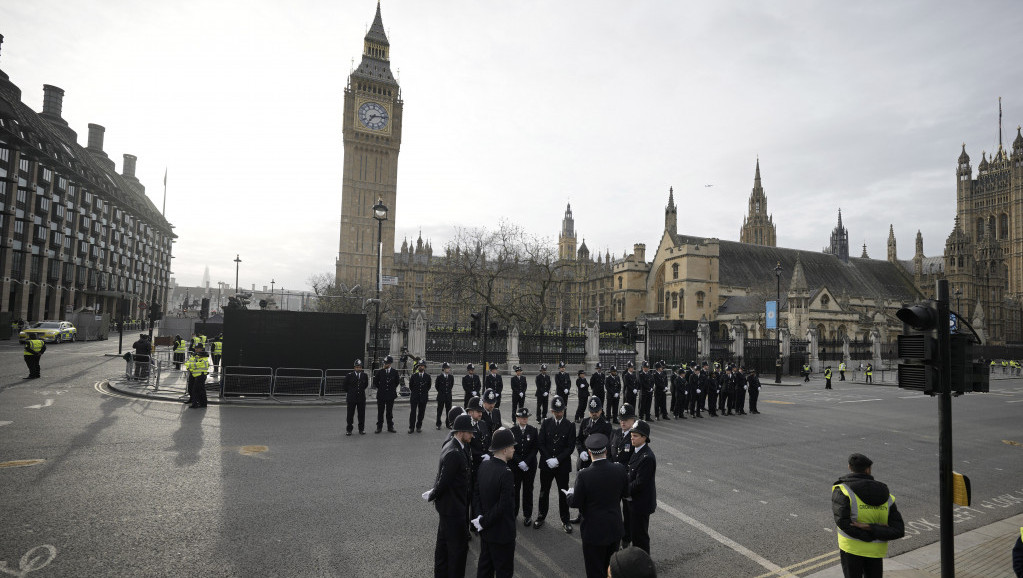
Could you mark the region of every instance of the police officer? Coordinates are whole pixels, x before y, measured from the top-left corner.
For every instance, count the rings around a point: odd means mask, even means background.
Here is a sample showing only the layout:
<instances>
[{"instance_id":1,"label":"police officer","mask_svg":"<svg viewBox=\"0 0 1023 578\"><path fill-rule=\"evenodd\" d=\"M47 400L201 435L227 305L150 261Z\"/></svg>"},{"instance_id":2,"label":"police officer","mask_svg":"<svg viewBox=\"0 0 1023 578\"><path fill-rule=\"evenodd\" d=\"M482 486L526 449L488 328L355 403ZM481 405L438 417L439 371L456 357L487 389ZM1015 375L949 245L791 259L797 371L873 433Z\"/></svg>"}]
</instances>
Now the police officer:
<instances>
[{"instance_id":1,"label":"police officer","mask_svg":"<svg viewBox=\"0 0 1023 578\"><path fill-rule=\"evenodd\" d=\"M839 381L845 381L845 373L847 369L847 365L845 361L844 360L840 362L839 367L840 378Z\"/></svg>"},{"instance_id":2,"label":"police officer","mask_svg":"<svg viewBox=\"0 0 1023 578\"><path fill-rule=\"evenodd\" d=\"M462 386L465 394L463 406L467 406L471 398L479 396L479 395L482 390L482 385L479 376L474 373L474 364L470 363L466 366L467 374L462 379Z\"/></svg>"},{"instance_id":3,"label":"police officer","mask_svg":"<svg viewBox=\"0 0 1023 578\"><path fill-rule=\"evenodd\" d=\"M483 393L482 402L483 410L481 419L486 422L492 432L502 427L501 411L496 407L500 398L496 392L492 389L488 389Z\"/></svg>"},{"instance_id":4,"label":"police officer","mask_svg":"<svg viewBox=\"0 0 1023 578\"><path fill-rule=\"evenodd\" d=\"M602 404L599 397L593 396L588 399L587 409L590 415L582 420L576 440L576 449L579 453L579 461L577 467L577 472L590 466L589 459L589 455L587 451L586 440L588 436L596 434L601 434L610 438L612 431L612 426L603 416Z\"/></svg>"},{"instance_id":5,"label":"police officer","mask_svg":"<svg viewBox=\"0 0 1023 578\"><path fill-rule=\"evenodd\" d=\"M203 408L207 407L207 395L205 386L209 368L209 360L206 355L204 346L201 343L196 346L190 359L186 361L185 368L189 372L188 387L190 408Z\"/></svg>"},{"instance_id":6,"label":"police officer","mask_svg":"<svg viewBox=\"0 0 1023 578\"><path fill-rule=\"evenodd\" d=\"M654 417L660 419L669 420L666 398L669 384L668 379L668 374L664 372L665 364L663 360L655 362L655 371L653 375L654 397Z\"/></svg>"},{"instance_id":7,"label":"police officer","mask_svg":"<svg viewBox=\"0 0 1023 578\"><path fill-rule=\"evenodd\" d=\"M604 381L604 385L606 393L606 415L609 421L613 422L617 420L618 412L618 405L622 401L620 396L622 388L622 382L615 365L611 365L609 369L609 373Z\"/></svg>"},{"instance_id":8,"label":"police officer","mask_svg":"<svg viewBox=\"0 0 1023 578\"><path fill-rule=\"evenodd\" d=\"M511 497L514 491L514 476L507 463L514 455L515 438L508 429L500 428L493 435L490 450L494 457L482 464L478 470L474 501L477 506L477 515L472 521L481 538L480 552L476 578L511 578L514 574L514 556L516 532L514 502Z\"/></svg>"},{"instance_id":9,"label":"police officer","mask_svg":"<svg viewBox=\"0 0 1023 578\"><path fill-rule=\"evenodd\" d=\"M541 423L548 410L548 403L551 387L551 379L547 372L547 364L541 364L539 373L535 379L535 385L536 389L535 394L537 401L536 411L537 415L537 423Z\"/></svg>"},{"instance_id":10,"label":"police officer","mask_svg":"<svg viewBox=\"0 0 1023 578\"><path fill-rule=\"evenodd\" d=\"M640 419L650 420L653 397L655 386L653 376L649 371L650 367L648 361L644 360L641 365L641 370L637 377L637 382L639 387L638 400L639 413Z\"/></svg>"},{"instance_id":11,"label":"police officer","mask_svg":"<svg viewBox=\"0 0 1023 578\"><path fill-rule=\"evenodd\" d=\"M832 380L832 370L830 365L826 366L824 371L825 385L825 389L832 389L831 378Z\"/></svg>"},{"instance_id":12,"label":"police officer","mask_svg":"<svg viewBox=\"0 0 1023 578\"><path fill-rule=\"evenodd\" d=\"M621 408L619 414L619 421L620 429L615 429L612 434L609 447L609 460L627 466L633 454L630 431L637 420L634 408L631 404L625 403ZM631 534L629 528L629 518L624 516L624 533L622 539L622 548L627 548L631 542ZM623 509L627 506L623 499Z\"/></svg>"},{"instance_id":13,"label":"police officer","mask_svg":"<svg viewBox=\"0 0 1023 578\"><path fill-rule=\"evenodd\" d=\"M346 375L343 387L346 394L347 416L346 435L351 437L353 429L353 419L357 411L359 431L360 435L365 434L365 427L366 391L369 386L368 375L363 372L363 363L361 359L356 359L354 363L354 370Z\"/></svg>"},{"instance_id":14,"label":"police officer","mask_svg":"<svg viewBox=\"0 0 1023 578\"><path fill-rule=\"evenodd\" d=\"M649 529L649 518L656 508L656 487L655 483L656 467L656 459L650 447L650 427L647 421L638 420L630 431L633 454L628 465L629 494L630 498L626 506L632 544L648 553L650 552Z\"/></svg>"},{"instance_id":15,"label":"police officer","mask_svg":"<svg viewBox=\"0 0 1023 578\"><path fill-rule=\"evenodd\" d=\"M551 404L551 411L553 415L545 419L540 428L539 435L540 475L541 486L538 505L539 515L534 523L534 528L538 529L543 526L548 512L551 481L556 481L559 490L567 490L571 466L571 459L574 448L575 437L575 423L565 418L566 405L563 399L556 395ZM560 517L566 533L571 533L573 529L570 520L566 496L559 491L558 496Z\"/></svg>"},{"instance_id":16,"label":"police officer","mask_svg":"<svg viewBox=\"0 0 1023 578\"><path fill-rule=\"evenodd\" d=\"M559 370L554 379L555 383L555 395L561 397L566 404L567 405L571 391L571 380L570 375L567 373L565 364L562 360L559 364Z\"/></svg>"},{"instance_id":17,"label":"police officer","mask_svg":"<svg viewBox=\"0 0 1023 578\"><path fill-rule=\"evenodd\" d=\"M503 389L503 381L501 376L498 372L498 365L492 362L489 366L490 371L486 377L483 386L484 391L488 389L493 390L497 397L495 403L496 407L500 407L501 400Z\"/></svg>"},{"instance_id":18,"label":"police officer","mask_svg":"<svg viewBox=\"0 0 1023 578\"><path fill-rule=\"evenodd\" d=\"M607 459L609 441L607 436L601 433L595 433L586 438L586 449L593 466L577 475L574 487L567 492L570 506L578 509L581 520L581 535L584 561L587 578L606 578L610 558L617 549L624 534L624 527L621 503L628 495L629 482L626 466Z\"/></svg>"},{"instance_id":19,"label":"police officer","mask_svg":"<svg viewBox=\"0 0 1023 578\"><path fill-rule=\"evenodd\" d=\"M705 394L702 381L704 378L700 367L694 365L687 370L685 387L686 397L686 408L691 418L702 418L702 398Z\"/></svg>"},{"instance_id":20,"label":"police officer","mask_svg":"<svg viewBox=\"0 0 1023 578\"><path fill-rule=\"evenodd\" d=\"M809 382L809 377L811 372L811 368L809 364L808 363L804 363L802 367L802 373L804 378L804 382Z\"/></svg>"},{"instance_id":21,"label":"police officer","mask_svg":"<svg viewBox=\"0 0 1023 578\"><path fill-rule=\"evenodd\" d=\"M750 413L753 414L758 414L760 413L757 408L757 403L761 389L761 384L757 370L752 370L747 381L748 386Z\"/></svg>"},{"instance_id":22,"label":"police officer","mask_svg":"<svg viewBox=\"0 0 1023 578\"><path fill-rule=\"evenodd\" d=\"M179 335L175 335L173 346L173 357L176 370L180 370L182 365L185 361L188 348L188 343Z\"/></svg>"},{"instance_id":23,"label":"police officer","mask_svg":"<svg viewBox=\"0 0 1023 578\"><path fill-rule=\"evenodd\" d=\"M409 378L410 402L409 434L422 431L422 424L425 414L429 391L431 388L431 376L426 373L426 365L425 361L418 361L416 368L416 373Z\"/></svg>"},{"instance_id":24,"label":"police officer","mask_svg":"<svg viewBox=\"0 0 1023 578\"><path fill-rule=\"evenodd\" d=\"M579 423L585 413L589 397L589 385L586 378L585 370L580 369L577 374L576 382L578 401L575 417L575 423Z\"/></svg>"},{"instance_id":25,"label":"police officer","mask_svg":"<svg viewBox=\"0 0 1023 578\"><path fill-rule=\"evenodd\" d=\"M210 342L211 349L210 351L212 358L212 366L215 374L219 374L220 367L223 350L223 335L221 333Z\"/></svg>"},{"instance_id":26,"label":"police officer","mask_svg":"<svg viewBox=\"0 0 1023 578\"><path fill-rule=\"evenodd\" d=\"M451 411L452 401L452 392L454 381L454 377L451 373L451 365L447 362L443 362L441 367L443 371L436 377L434 386L437 392L437 407L436 428L441 430L441 418L443 414L445 418L444 426L448 428L452 428L452 423L446 418L446 414Z\"/></svg>"},{"instance_id":27,"label":"police officer","mask_svg":"<svg viewBox=\"0 0 1023 578\"><path fill-rule=\"evenodd\" d=\"M686 394L686 366L679 366L676 371L669 376L670 390L672 398L670 405L670 409L673 417L681 419L685 418L684 413L688 408Z\"/></svg>"},{"instance_id":28,"label":"police officer","mask_svg":"<svg viewBox=\"0 0 1023 578\"><path fill-rule=\"evenodd\" d=\"M735 400L734 405L737 415L748 415L745 411L745 402L746 392L748 389L748 385L742 368L736 368L734 373L735 387Z\"/></svg>"},{"instance_id":29,"label":"police officer","mask_svg":"<svg viewBox=\"0 0 1023 578\"><path fill-rule=\"evenodd\" d=\"M529 423L530 412L527 408L522 407L517 410L515 417L515 425L510 429L515 438L515 453L512 459L512 471L515 476L515 511L517 516L521 505L524 523L526 527L532 526L533 498L533 491L537 468L538 442L538 430Z\"/></svg>"},{"instance_id":30,"label":"police officer","mask_svg":"<svg viewBox=\"0 0 1023 578\"><path fill-rule=\"evenodd\" d=\"M527 380L522 374L522 368L516 365L512 368L515 374L510 380L510 385L512 400L512 414L517 415L518 408L524 407L524 403L527 386Z\"/></svg>"},{"instance_id":31,"label":"police officer","mask_svg":"<svg viewBox=\"0 0 1023 578\"><path fill-rule=\"evenodd\" d=\"M423 498L433 503L440 517L435 547L435 577L464 577L468 549L469 533L466 523L469 513L471 469L466 449L472 440L473 430L469 416L460 415L452 423L454 431L442 448L438 470L433 488L423 494Z\"/></svg>"},{"instance_id":32,"label":"police officer","mask_svg":"<svg viewBox=\"0 0 1023 578\"><path fill-rule=\"evenodd\" d=\"M873 368L872 363L868 362L866 366L865 373L865 383L873 383L872 378L873 372Z\"/></svg>"},{"instance_id":33,"label":"police officer","mask_svg":"<svg viewBox=\"0 0 1023 578\"><path fill-rule=\"evenodd\" d=\"M626 372L623 376L623 394L625 402L635 407L637 402L639 390L638 378L635 373L635 365L633 361L629 361L626 365Z\"/></svg>"},{"instance_id":34,"label":"police officer","mask_svg":"<svg viewBox=\"0 0 1023 578\"><path fill-rule=\"evenodd\" d=\"M718 392L720 381L720 377L716 371L711 371L707 376L705 384L706 388L705 389L707 397L707 406L709 414L713 417L717 417L718 397Z\"/></svg>"},{"instance_id":35,"label":"police officer","mask_svg":"<svg viewBox=\"0 0 1023 578\"><path fill-rule=\"evenodd\" d=\"M29 375L25 379L33 379L40 378L40 363L42 355L46 352L46 344L37 337L27 339L24 345L24 360L29 371Z\"/></svg>"},{"instance_id":36,"label":"police officer","mask_svg":"<svg viewBox=\"0 0 1023 578\"><path fill-rule=\"evenodd\" d=\"M393 422L393 405L396 398L399 378L397 372L391 368L394 359L388 354L383 360L384 367L376 371L373 382L376 389L377 417L377 425L375 433L381 433L386 415L388 432L396 433Z\"/></svg>"},{"instance_id":37,"label":"police officer","mask_svg":"<svg viewBox=\"0 0 1023 578\"><path fill-rule=\"evenodd\" d=\"M606 400L605 385L604 385L606 378L602 367L602 363L597 362L595 366L595 370L590 379L590 388L591 394L601 399L602 407Z\"/></svg>"},{"instance_id":38,"label":"police officer","mask_svg":"<svg viewBox=\"0 0 1023 578\"><path fill-rule=\"evenodd\" d=\"M719 411L725 415L732 415L734 390L733 368L729 365L721 376L719 392Z\"/></svg>"},{"instance_id":39,"label":"police officer","mask_svg":"<svg viewBox=\"0 0 1023 578\"><path fill-rule=\"evenodd\" d=\"M483 409L479 397L472 397L465 409L471 420L474 435L469 447L470 451L472 480L470 487L475 490L478 468L484 461L489 460L490 456L487 452L490 444L492 432L486 422L482 420ZM477 514L475 500L471 505L471 516L475 518Z\"/></svg>"}]
</instances>

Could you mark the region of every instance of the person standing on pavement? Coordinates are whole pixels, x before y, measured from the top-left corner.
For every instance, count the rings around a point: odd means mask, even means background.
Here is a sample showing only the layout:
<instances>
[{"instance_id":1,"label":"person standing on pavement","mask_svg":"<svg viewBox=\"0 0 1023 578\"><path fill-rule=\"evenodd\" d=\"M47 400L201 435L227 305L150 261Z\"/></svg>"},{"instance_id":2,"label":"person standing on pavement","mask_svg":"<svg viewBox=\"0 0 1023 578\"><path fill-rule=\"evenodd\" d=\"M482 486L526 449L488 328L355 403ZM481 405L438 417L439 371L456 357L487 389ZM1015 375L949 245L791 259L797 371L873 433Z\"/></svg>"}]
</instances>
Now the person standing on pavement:
<instances>
[{"instance_id":1,"label":"person standing on pavement","mask_svg":"<svg viewBox=\"0 0 1023 578\"><path fill-rule=\"evenodd\" d=\"M595 370L590 379L590 388L591 394L600 398L602 407L606 400L605 383L606 377L603 371L602 363L597 362L595 366Z\"/></svg>"},{"instance_id":2,"label":"person standing on pavement","mask_svg":"<svg viewBox=\"0 0 1023 578\"><path fill-rule=\"evenodd\" d=\"M391 368L393 357L388 355L383 359L384 367L378 370L374 376L374 385L376 389L377 417L377 425L375 433L381 433L386 415L387 429L389 433L396 433L393 422L393 407L397 394L399 378L397 372Z\"/></svg>"},{"instance_id":3,"label":"person standing on pavement","mask_svg":"<svg viewBox=\"0 0 1023 578\"><path fill-rule=\"evenodd\" d=\"M567 373L565 361L561 361L559 364L559 372L554 376L555 388L555 395L561 397L567 408L572 386L570 375Z\"/></svg>"},{"instance_id":4,"label":"person standing on pavement","mask_svg":"<svg viewBox=\"0 0 1023 578\"><path fill-rule=\"evenodd\" d=\"M24 345L24 359L29 371L29 375L25 379L36 379L41 377L40 361L42 356L46 350L46 345L41 339L35 337L27 340Z\"/></svg>"},{"instance_id":5,"label":"person standing on pavement","mask_svg":"<svg viewBox=\"0 0 1023 578\"><path fill-rule=\"evenodd\" d=\"M621 502L628 497L629 480L625 466L607 459L609 439L602 433L594 433L586 438L586 447L592 466L578 473L574 487L567 494L570 507L579 509L583 555L587 578L606 578L611 556L617 551L624 533L624 527Z\"/></svg>"},{"instance_id":6,"label":"person standing on pavement","mask_svg":"<svg viewBox=\"0 0 1023 578\"><path fill-rule=\"evenodd\" d=\"M484 381L483 390L493 390L496 395L495 407L500 407L501 400L503 389L503 382L502 378L498 372L498 365L492 362L489 366L489 372Z\"/></svg>"},{"instance_id":7,"label":"person standing on pavement","mask_svg":"<svg viewBox=\"0 0 1023 578\"><path fill-rule=\"evenodd\" d=\"M626 365L626 373L622 376L623 384L623 401L635 407L638 397L639 390L638 379L635 373L635 365L633 361L629 361Z\"/></svg>"},{"instance_id":8,"label":"person standing on pavement","mask_svg":"<svg viewBox=\"0 0 1023 578\"><path fill-rule=\"evenodd\" d=\"M530 412L526 407L520 407L517 412L515 418L516 425L511 428L512 433L515 437L515 451L512 461L512 471L514 475L516 503L515 510L517 516L520 509L523 514L524 526L528 527L532 525L533 499L533 491L537 468L538 442L538 430L529 423Z\"/></svg>"},{"instance_id":9,"label":"person standing on pavement","mask_svg":"<svg viewBox=\"0 0 1023 578\"><path fill-rule=\"evenodd\" d=\"M223 350L223 336L221 333L210 342L212 363L212 367L215 374L219 374L221 361Z\"/></svg>"},{"instance_id":10,"label":"person standing on pavement","mask_svg":"<svg viewBox=\"0 0 1023 578\"><path fill-rule=\"evenodd\" d=\"M650 427L647 421L638 420L630 431L631 441L634 451L628 465L629 493L630 499L628 504L629 526L633 545L650 553L649 523L650 516L656 509L656 459L649 445L650 439Z\"/></svg>"},{"instance_id":11,"label":"person standing on pavement","mask_svg":"<svg viewBox=\"0 0 1023 578\"><path fill-rule=\"evenodd\" d=\"M838 530L838 541L843 572L846 578L881 578L883 571L883 558L887 556L888 542L904 537L904 522L886 485L874 479L871 473L872 460L861 454L855 453L849 456L848 466L851 473L842 476L832 485L832 510Z\"/></svg>"},{"instance_id":12,"label":"person standing on pavement","mask_svg":"<svg viewBox=\"0 0 1023 578\"><path fill-rule=\"evenodd\" d=\"M347 414L346 435L351 437L353 429L353 422L356 412L358 416L358 426L360 435L365 433L366 390L369 386L368 375L363 372L363 363L361 359L356 359L354 363L354 370L346 375L343 387L346 394Z\"/></svg>"},{"instance_id":13,"label":"person standing on pavement","mask_svg":"<svg viewBox=\"0 0 1023 578\"><path fill-rule=\"evenodd\" d=\"M185 367L188 372L188 388L190 408L206 408L208 402L206 388L206 381L209 369L209 359L206 354L204 346L200 344L194 348L191 358L185 363Z\"/></svg>"},{"instance_id":14,"label":"person standing on pavement","mask_svg":"<svg viewBox=\"0 0 1023 578\"><path fill-rule=\"evenodd\" d=\"M669 384L669 374L664 372L665 365L663 361L657 361L655 364L655 371L653 375L654 397L654 418L662 420L671 420L668 416L667 399L667 392Z\"/></svg>"},{"instance_id":15,"label":"person standing on pavement","mask_svg":"<svg viewBox=\"0 0 1023 578\"><path fill-rule=\"evenodd\" d=\"M761 384L757 370L751 370L748 381L749 405L751 414L758 414L760 413L757 408L757 404L762 385Z\"/></svg>"},{"instance_id":16,"label":"person standing on pavement","mask_svg":"<svg viewBox=\"0 0 1023 578\"><path fill-rule=\"evenodd\" d=\"M706 372L707 367L704 367L702 372L707 374L706 379L704 383L707 402L708 411L711 417L717 417L718 390L719 384L719 377L717 371Z\"/></svg>"},{"instance_id":17,"label":"person standing on pavement","mask_svg":"<svg viewBox=\"0 0 1023 578\"><path fill-rule=\"evenodd\" d=\"M868 362L865 369L865 383L873 383L872 378L873 372L873 368L872 363Z\"/></svg>"},{"instance_id":18,"label":"person standing on pavement","mask_svg":"<svg viewBox=\"0 0 1023 578\"><path fill-rule=\"evenodd\" d=\"M481 464L490 459L488 450L493 432L486 421L482 420L483 408L479 397L475 397L470 400L465 409L471 420L474 435L469 446L471 473L471 489L475 491L478 470ZM476 502L472 501L470 505L471 516L477 516Z\"/></svg>"},{"instance_id":19,"label":"person standing on pavement","mask_svg":"<svg viewBox=\"0 0 1023 578\"><path fill-rule=\"evenodd\" d=\"M416 373L409 378L410 402L409 434L422 431L422 423L425 415L429 392L431 388L431 376L426 373L426 365L425 361L418 361L416 369Z\"/></svg>"},{"instance_id":20,"label":"person standing on pavement","mask_svg":"<svg viewBox=\"0 0 1023 578\"><path fill-rule=\"evenodd\" d=\"M135 351L133 356L134 366L134 377L137 379L145 379L149 377L150 361L152 346L147 334L140 334L139 339L132 344Z\"/></svg>"},{"instance_id":21,"label":"person standing on pavement","mask_svg":"<svg viewBox=\"0 0 1023 578\"><path fill-rule=\"evenodd\" d=\"M846 363L844 360L840 362L839 367L840 378L839 381L845 381L845 374L847 367Z\"/></svg>"},{"instance_id":22,"label":"person standing on pavement","mask_svg":"<svg viewBox=\"0 0 1023 578\"><path fill-rule=\"evenodd\" d=\"M621 408L619 416L619 423L622 429L615 429L612 434L609 447L609 459L627 468L633 454L630 431L635 423L636 419L635 411L632 405L625 403ZM628 502L624 500L622 504L624 524L624 532L622 540L622 548L627 548L631 543L631 534L629 525Z\"/></svg>"},{"instance_id":23,"label":"person standing on pavement","mask_svg":"<svg viewBox=\"0 0 1023 578\"><path fill-rule=\"evenodd\" d=\"M613 422L617 420L619 404L621 403L622 382L615 365L611 365L609 369L609 373L604 380L604 386L606 394L606 415L609 421Z\"/></svg>"},{"instance_id":24,"label":"person standing on pavement","mask_svg":"<svg viewBox=\"0 0 1023 578\"><path fill-rule=\"evenodd\" d=\"M734 376L736 382L735 393L735 407L737 415L747 415L745 408L746 394L748 390L748 383L745 375L744 374L744 368L741 367L736 369Z\"/></svg>"},{"instance_id":25,"label":"person standing on pavement","mask_svg":"<svg viewBox=\"0 0 1023 578\"><path fill-rule=\"evenodd\" d=\"M443 371L436 378L434 386L437 392L437 406L436 429L441 429L442 419L442 415L445 417L444 426L450 429L453 425L447 418L447 414L451 411L454 379L448 362L443 362L441 367Z\"/></svg>"},{"instance_id":26,"label":"person standing on pavement","mask_svg":"<svg viewBox=\"0 0 1023 578\"><path fill-rule=\"evenodd\" d=\"M577 472L587 469L591 465L589 447L586 440L593 435L603 435L607 440L612 434L612 426L604 419L601 399L593 395L589 400L588 405L589 416L582 420L576 440L576 449L578 453ZM580 517L578 516L570 521L575 524L580 524ZM607 448L607 441L603 447Z\"/></svg>"},{"instance_id":27,"label":"person standing on pavement","mask_svg":"<svg viewBox=\"0 0 1023 578\"><path fill-rule=\"evenodd\" d=\"M173 343L173 357L175 366L175 370L180 370L182 365L185 361L188 348L187 342L179 335L175 335Z\"/></svg>"},{"instance_id":28,"label":"person standing on pavement","mask_svg":"<svg viewBox=\"0 0 1023 578\"><path fill-rule=\"evenodd\" d=\"M586 378L586 374L585 370L581 369L578 372L576 382L578 401L577 408L574 419L575 423L580 423L586 411L587 404L589 399L589 385Z\"/></svg>"},{"instance_id":29,"label":"person standing on pavement","mask_svg":"<svg viewBox=\"0 0 1023 578\"><path fill-rule=\"evenodd\" d=\"M536 386L535 396L537 400L536 410L537 416L537 423L541 423L548 410L548 404L551 387L551 379L547 372L547 364L540 364L539 374L535 377L535 388Z\"/></svg>"},{"instance_id":30,"label":"person standing on pavement","mask_svg":"<svg viewBox=\"0 0 1023 578\"><path fill-rule=\"evenodd\" d=\"M649 421L651 418L651 411L655 386L653 375L649 372L650 366L648 362L644 360L641 365L641 369L637 379L639 389L638 396L638 410L640 419L645 419Z\"/></svg>"},{"instance_id":31,"label":"person standing on pavement","mask_svg":"<svg viewBox=\"0 0 1023 578\"><path fill-rule=\"evenodd\" d=\"M470 483L470 465L466 449L472 440L473 430L469 416L458 415L452 425L454 432L442 448L438 470L433 488L423 494L423 498L434 504L439 516L439 522L435 548L435 578L464 578L468 549L469 533L466 523L469 513Z\"/></svg>"},{"instance_id":32,"label":"person standing on pavement","mask_svg":"<svg viewBox=\"0 0 1023 578\"><path fill-rule=\"evenodd\" d=\"M539 529L544 525L549 506L550 485L555 480L559 490L567 490L575 439L575 424L565 418L566 405L564 400L556 396L551 403L552 416L545 419L539 431L540 476L541 486L538 507L539 515L534 523L534 528ZM571 533L573 528L570 522L569 511L565 495L559 491L558 496L560 517L566 533Z\"/></svg>"},{"instance_id":33,"label":"person standing on pavement","mask_svg":"<svg viewBox=\"0 0 1023 578\"><path fill-rule=\"evenodd\" d=\"M802 372L804 379L804 383L809 382L809 377L811 372L811 368L808 363L804 363L802 367Z\"/></svg>"},{"instance_id":34,"label":"person standing on pavement","mask_svg":"<svg viewBox=\"0 0 1023 578\"><path fill-rule=\"evenodd\" d=\"M474 397L478 397L482 391L482 385L479 376L474 373L474 364L470 363L466 366L467 374L462 379L462 386L465 393L463 407L467 407L470 399Z\"/></svg>"},{"instance_id":35,"label":"person standing on pavement","mask_svg":"<svg viewBox=\"0 0 1023 578\"><path fill-rule=\"evenodd\" d=\"M481 419L487 423L491 432L495 432L499 428L503 427L501 412L497 408L500 398L499 394L488 388L484 393L482 399L483 410Z\"/></svg>"},{"instance_id":36,"label":"person standing on pavement","mask_svg":"<svg viewBox=\"0 0 1023 578\"><path fill-rule=\"evenodd\" d=\"M524 407L524 403L527 387L527 380L522 374L522 368L516 365L512 368L515 374L510 380L510 385L512 400L511 412L513 416L516 416L519 408Z\"/></svg>"},{"instance_id":37,"label":"person standing on pavement","mask_svg":"<svg viewBox=\"0 0 1023 578\"><path fill-rule=\"evenodd\" d=\"M477 503L477 516L471 521L481 538L481 545L476 578L511 578L514 574L514 555L516 534L514 477L507 463L515 453L515 437L507 428L500 428L494 433L490 447L493 457L480 466L473 500Z\"/></svg>"}]
</instances>

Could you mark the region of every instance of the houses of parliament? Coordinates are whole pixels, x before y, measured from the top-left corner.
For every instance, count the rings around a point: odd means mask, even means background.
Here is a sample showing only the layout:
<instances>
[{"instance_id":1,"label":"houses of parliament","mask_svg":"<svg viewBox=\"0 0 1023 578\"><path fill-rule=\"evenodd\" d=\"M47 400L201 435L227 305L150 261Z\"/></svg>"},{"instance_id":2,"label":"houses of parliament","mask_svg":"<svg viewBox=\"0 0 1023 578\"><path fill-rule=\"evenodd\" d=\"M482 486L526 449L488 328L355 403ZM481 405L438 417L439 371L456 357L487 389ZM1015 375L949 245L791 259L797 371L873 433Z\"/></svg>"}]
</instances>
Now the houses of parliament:
<instances>
[{"instance_id":1,"label":"houses of parliament","mask_svg":"<svg viewBox=\"0 0 1023 578\"><path fill-rule=\"evenodd\" d=\"M975 173L965 143L954 167L956 210L942 256L925 256L922 235L917 231L912 259L899 259L894 223L890 225L885 259L869 257L865 244L859 257L851 256L848 232L839 213L827 246L821 252L778 247L776 231L757 159L746 213L736 241L692 236L680 231L673 188L668 188L661 239L648 255L646 244L637 242L626 255L591 254L584 240L579 242L571 207L567 205L558 238L559 288L551 297L554 314L550 329L577 328L590 320L609 322L646 319L718 321L719 328L739 327L745 336L766 338L765 301L774 300L780 284L779 324L794 338L855 339L892 343L903 328L895 313L905 305L934 297L936 279L949 280L954 309L970 322L987 344L1023 343L1023 136L1018 129L1010 151L1003 147L999 125L999 147L990 156L984 151ZM401 142L403 105L399 86L390 71L390 50L379 8L365 39L361 63L350 75L344 98L344 156L340 244L335 279L346 286L375 286L378 224L373 216L373 206L380 200L390 210L381 227L383 274L398 277L398 287L390 287L391 322L408 318L413 308L423 309L431 324L464 325L479 305L451 298L436 289L438 276L451 274L451 248L435 251L431 241L405 239L395 250L395 224L400 206L396 188L397 162Z\"/></svg>"}]
</instances>

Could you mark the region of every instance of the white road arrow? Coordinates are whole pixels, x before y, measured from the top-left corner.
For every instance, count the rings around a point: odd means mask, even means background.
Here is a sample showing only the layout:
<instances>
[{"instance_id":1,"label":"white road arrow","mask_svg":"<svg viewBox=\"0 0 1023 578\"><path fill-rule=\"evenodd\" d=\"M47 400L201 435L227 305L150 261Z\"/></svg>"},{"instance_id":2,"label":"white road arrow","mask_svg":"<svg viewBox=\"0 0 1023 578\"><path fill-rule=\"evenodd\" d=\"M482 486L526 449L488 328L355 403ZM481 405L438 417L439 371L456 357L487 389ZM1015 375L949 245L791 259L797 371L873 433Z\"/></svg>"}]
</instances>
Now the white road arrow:
<instances>
[{"instance_id":1,"label":"white road arrow","mask_svg":"<svg viewBox=\"0 0 1023 578\"><path fill-rule=\"evenodd\" d=\"M26 406L26 409L38 409L50 406L54 404L54 399L46 399L45 403L28 406Z\"/></svg>"}]
</instances>

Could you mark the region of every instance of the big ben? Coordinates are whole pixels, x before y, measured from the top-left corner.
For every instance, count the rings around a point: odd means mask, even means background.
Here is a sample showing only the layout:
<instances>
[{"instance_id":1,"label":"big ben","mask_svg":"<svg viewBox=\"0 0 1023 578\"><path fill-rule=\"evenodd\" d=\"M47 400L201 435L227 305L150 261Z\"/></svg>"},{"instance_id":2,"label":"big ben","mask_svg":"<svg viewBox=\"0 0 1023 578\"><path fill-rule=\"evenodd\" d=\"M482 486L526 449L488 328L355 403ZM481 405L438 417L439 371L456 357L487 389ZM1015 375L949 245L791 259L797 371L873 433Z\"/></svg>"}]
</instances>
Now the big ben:
<instances>
[{"instance_id":1,"label":"big ben","mask_svg":"<svg viewBox=\"0 0 1023 578\"><path fill-rule=\"evenodd\" d=\"M364 50L360 64L350 75L344 94L343 139L344 148L341 223L339 252L336 264L336 280L350 288L358 284L366 291L373 291L376 279L378 221L374 217L373 207L381 200L388 209L387 217L382 224L382 265L385 275L390 271L393 263L396 209L396 184L398 155L400 147L402 123L402 103L399 86L390 70L389 45L382 22L379 2L374 20L364 39Z\"/></svg>"}]
</instances>

